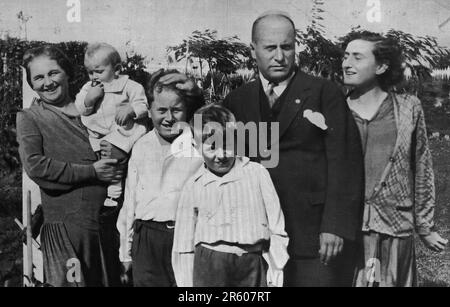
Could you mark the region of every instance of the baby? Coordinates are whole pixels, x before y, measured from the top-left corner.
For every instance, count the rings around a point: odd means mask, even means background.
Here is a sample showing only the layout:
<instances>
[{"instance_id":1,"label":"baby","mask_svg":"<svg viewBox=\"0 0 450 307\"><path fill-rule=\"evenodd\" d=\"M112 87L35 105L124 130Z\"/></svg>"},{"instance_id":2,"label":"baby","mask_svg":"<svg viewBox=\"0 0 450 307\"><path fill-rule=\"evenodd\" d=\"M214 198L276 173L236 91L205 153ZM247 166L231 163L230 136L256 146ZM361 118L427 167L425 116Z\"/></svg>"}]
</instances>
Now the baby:
<instances>
[{"instance_id":1,"label":"baby","mask_svg":"<svg viewBox=\"0 0 450 307\"><path fill-rule=\"evenodd\" d=\"M146 133L146 126L138 123L139 119L148 118L148 105L143 86L135 82L125 75L120 75L121 59L119 54L115 48L105 43L89 44L85 53L84 63L89 75L90 81L82 87L76 98L75 103L82 117L82 121L88 130L91 145L94 151L101 154L102 158L113 158L125 163L135 142ZM107 198L104 205L108 207L116 207L122 194L122 182L112 183L108 188ZM113 148L109 150L100 150L106 148ZM107 142L113 146L107 146Z\"/></svg>"}]
</instances>

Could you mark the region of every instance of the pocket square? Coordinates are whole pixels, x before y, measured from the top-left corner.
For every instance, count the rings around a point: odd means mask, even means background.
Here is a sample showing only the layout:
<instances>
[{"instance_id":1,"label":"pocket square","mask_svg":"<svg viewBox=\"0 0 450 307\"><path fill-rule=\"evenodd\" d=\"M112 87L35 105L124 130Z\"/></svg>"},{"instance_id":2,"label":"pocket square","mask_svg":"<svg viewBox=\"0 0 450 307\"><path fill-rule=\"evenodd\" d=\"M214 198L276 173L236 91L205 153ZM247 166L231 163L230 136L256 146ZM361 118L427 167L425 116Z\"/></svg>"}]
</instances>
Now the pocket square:
<instances>
[{"instance_id":1,"label":"pocket square","mask_svg":"<svg viewBox=\"0 0 450 307\"><path fill-rule=\"evenodd\" d=\"M305 110L303 114L303 117L308 119L311 123L323 130L327 130L328 128L325 122L325 119L323 115L319 112L312 112L314 111L307 109L309 110Z\"/></svg>"}]
</instances>

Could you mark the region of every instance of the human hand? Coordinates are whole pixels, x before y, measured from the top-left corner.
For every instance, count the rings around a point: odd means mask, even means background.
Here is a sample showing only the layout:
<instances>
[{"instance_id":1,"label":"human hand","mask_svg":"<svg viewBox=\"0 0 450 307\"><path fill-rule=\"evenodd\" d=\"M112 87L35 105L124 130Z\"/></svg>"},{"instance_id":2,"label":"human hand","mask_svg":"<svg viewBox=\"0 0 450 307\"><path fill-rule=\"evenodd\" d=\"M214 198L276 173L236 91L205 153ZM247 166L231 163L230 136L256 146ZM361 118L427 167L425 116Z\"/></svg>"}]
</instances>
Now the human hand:
<instances>
[{"instance_id":1,"label":"human hand","mask_svg":"<svg viewBox=\"0 0 450 307\"><path fill-rule=\"evenodd\" d=\"M121 149L115 146L109 142L104 140L103 139L100 143L100 149L101 159L110 159L114 158L118 160L118 167L124 169L125 169L128 163L128 154Z\"/></svg>"},{"instance_id":2,"label":"human hand","mask_svg":"<svg viewBox=\"0 0 450 307\"><path fill-rule=\"evenodd\" d=\"M40 203L32 215L31 220L31 230L32 238L35 239L40 235L40 231L44 222L44 215L43 211L42 206ZM20 232L19 236L24 244L28 243L27 242L27 227L24 227L22 231Z\"/></svg>"},{"instance_id":3,"label":"human hand","mask_svg":"<svg viewBox=\"0 0 450 307\"><path fill-rule=\"evenodd\" d=\"M118 109L115 118L116 123L121 126L126 126L133 122L133 121L136 116L134 109L129 105L128 105Z\"/></svg>"},{"instance_id":4,"label":"human hand","mask_svg":"<svg viewBox=\"0 0 450 307\"><path fill-rule=\"evenodd\" d=\"M100 80L98 79L93 79L91 82L91 86L93 87L98 85L101 84L102 84Z\"/></svg>"},{"instance_id":5,"label":"human hand","mask_svg":"<svg viewBox=\"0 0 450 307\"><path fill-rule=\"evenodd\" d=\"M27 227L25 227L18 233L18 237L23 244L27 244Z\"/></svg>"},{"instance_id":6,"label":"human hand","mask_svg":"<svg viewBox=\"0 0 450 307\"><path fill-rule=\"evenodd\" d=\"M117 159L102 159L100 160L95 162L93 165L95 169L97 176L97 177L100 181L109 182L107 183L113 182L117 182L121 180L123 176L123 168L118 166L118 162Z\"/></svg>"},{"instance_id":7,"label":"human hand","mask_svg":"<svg viewBox=\"0 0 450 307\"><path fill-rule=\"evenodd\" d=\"M97 102L102 98L104 97L104 91L103 84L101 83L96 83L92 82L91 86L89 89L85 98L85 103L86 107L90 107L94 106L96 102Z\"/></svg>"},{"instance_id":8,"label":"human hand","mask_svg":"<svg viewBox=\"0 0 450 307\"><path fill-rule=\"evenodd\" d=\"M436 232L432 232L428 235L421 235L420 237L425 246L429 249L435 252L439 252L443 251L445 247L448 242L448 240L443 238Z\"/></svg>"},{"instance_id":9,"label":"human hand","mask_svg":"<svg viewBox=\"0 0 450 307\"><path fill-rule=\"evenodd\" d=\"M343 248L344 242L342 238L336 235L328 233L320 233L320 248L319 253L321 262L325 265L327 265L338 255L342 252Z\"/></svg>"},{"instance_id":10,"label":"human hand","mask_svg":"<svg viewBox=\"0 0 450 307\"><path fill-rule=\"evenodd\" d=\"M100 146L101 158L103 159L107 159L111 158L112 154L113 146L110 142L103 140L100 142Z\"/></svg>"},{"instance_id":11,"label":"human hand","mask_svg":"<svg viewBox=\"0 0 450 307\"><path fill-rule=\"evenodd\" d=\"M176 83L175 87L180 90L185 91L187 95L197 95L201 92L200 91L199 87L195 84L194 80L190 78L184 74L178 73L172 73L159 78L159 82L165 85Z\"/></svg>"},{"instance_id":12,"label":"human hand","mask_svg":"<svg viewBox=\"0 0 450 307\"><path fill-rule=\"evenodd\" d=\"M121 277L120 275L121 282L123 285L127 285L131 284L132 278L131 279L132 266L132 262L130 261L128 262L122 262L121 267Z\"/></svg>"}]
</instances>

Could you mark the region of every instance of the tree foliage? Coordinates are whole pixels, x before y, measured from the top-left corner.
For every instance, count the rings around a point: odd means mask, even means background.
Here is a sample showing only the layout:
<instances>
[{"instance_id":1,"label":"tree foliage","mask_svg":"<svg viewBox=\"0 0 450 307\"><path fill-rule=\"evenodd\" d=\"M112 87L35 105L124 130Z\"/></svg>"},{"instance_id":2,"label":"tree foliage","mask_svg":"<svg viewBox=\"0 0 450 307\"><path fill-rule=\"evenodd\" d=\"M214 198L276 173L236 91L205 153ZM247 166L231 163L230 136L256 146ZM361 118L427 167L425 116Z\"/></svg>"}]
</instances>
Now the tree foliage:
<instances>
[{"instance_id":1,"label":"tree foliage","mask_svg":"<svg viewBox=\"0 0 450 307\"><path fill-rule=\"evenodd\" d=\"M406 67L411 73L412 78L420 80L429 79L431 76L432 69L438 66L438 62L443 56L448 55L448 49L442 47L437 43L436 38L429 36L414 36L408 33L402 31L390 29L386 34L387 37L391 37L397 40L402 48Z\"/></svg>"},{"instance_id":2,"label":"tree foliage","mask_svg":"<svg viewBox=\"0 0 450 307\"><path fill-rule=\"evenodd\" d=\"M441 55L437 61L436 66L439 69L445 69L450 67L450 50L447 49L442 56Z\"/></svg>"},{"instance_id":3,"label":"tree foliage","mask_svg":"<svg viewBox=\"0 0 450 307\"><path fill-rule=\"evenodd\" d=\"M323 8L324 2L323 0L312 0L313 4L311 12L312 19L311 24L309 27L316 31L320 32L323 36L325 29L321 22L324 20L323 15L321 14L325 12Z\"/></svg>"},{"instance_id":4,"label":"tree foliage","mask_svg":"<svg viewBox=\"0 0 450 307\"><path fill-rule=\"evenodd\" d=\"M137 54L131 55L127 54L122 64L122 74L130 76L130 78L144 86L146 89L147 82L150 77L150 73L146 71L146 67L144 63L145 57L141 55Z\"/></svg>"},{"instance_id":5,"label":"tree foliage","mask_svg":"<svg viewBox=\"0 0 450 307\"><path fill-rule=\"evenodd\" d=\"M248 46L239 41L239 37L235 36L221 39L217 38L217 31L215 30L206 29L205 31L195 31L179 45L173 46L167 48L168 53L174 52L176 62L187 58L193 57L199 59L199 63L206 62L209 69L221 72L225 74L233 73L244 65L250 56L250 50Z\"/></svg>"},{"instance_id":6,"label":"tree foliage","mask_svg":"<svg viewBox=\"0 0 450 307\"><path fill-rule=\"evenodd\" d=\"M200 75L203 80L204 74L203 64L206 64L208 71L205 77L212 100L217 93L221 93L220 96L225 92L229 91L232 86L229 76L235 73L239 68L251 66L251 56L249 46L241 42L237 36L228 37L219 39L216 30L207 29L203 31L195 31L179 45L167 47L167 54L173 54L176 61L189 60L196 58L200 66Z\"/></svg>"},{"instance_id":7,"label":"tree foliage","mask_svg":"<svg viewBox=\"0 0 450 307\"><path fill-rule=\"evenodd\" d=\"M296 42L299 46L301 50L298 55L298 60L300 68L308 73L333 80L339 80L342 73L341 65L342 51L339 45L334 40L327 38L325 33L326 31L322 23L325 10L323 8L324 4L324 0L313 0L313 4L311 12L312 19L311 24L307 27L305 31L296 30Z\"/></svg>"},{"instance_id":8,"label":"tree foliage","mask_svg":"<svg viewBox=\"0 0 450 307\"><path fill-rule=\"evenodd\" d=\"M299 65L301 69L309 73L334 80L338 79L341 74L341 67L342 51L338 44L327 38L323 34L317 27L308 26L305 32L297 30L296 41L303 50L299 52L298 57Z\"/></svg>"}]
</instances>

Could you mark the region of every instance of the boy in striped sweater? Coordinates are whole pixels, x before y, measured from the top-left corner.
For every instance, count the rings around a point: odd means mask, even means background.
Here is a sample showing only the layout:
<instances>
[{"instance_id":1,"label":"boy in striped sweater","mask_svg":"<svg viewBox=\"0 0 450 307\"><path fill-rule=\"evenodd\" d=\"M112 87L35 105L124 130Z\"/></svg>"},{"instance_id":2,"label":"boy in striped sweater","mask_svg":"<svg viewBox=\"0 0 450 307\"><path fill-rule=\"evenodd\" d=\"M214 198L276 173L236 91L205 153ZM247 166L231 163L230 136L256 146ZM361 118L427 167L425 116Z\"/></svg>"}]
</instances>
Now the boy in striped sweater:
<instances>
[{"instance_id":1,"label":"boy in striped sweater","mask_svg":"<svg viewBox=\"0 0 450 307\"><path fill-rule=\"evenodd\" d=\"M279 200L268 171L261 165L250 161L245 157L236 157L235 144L236 128L234 116L230 111L220 105L209 105L197 111L193 122L194 138L204 160L204 166L192 177L187 182L183 188L178 206L172 254L172 263L178 286L213 287L247 287L282 286L283 276L283 268L288 259L287 247L288 239L285 229L284 216L281 210Z\"/></svg>"}]
</instances>

